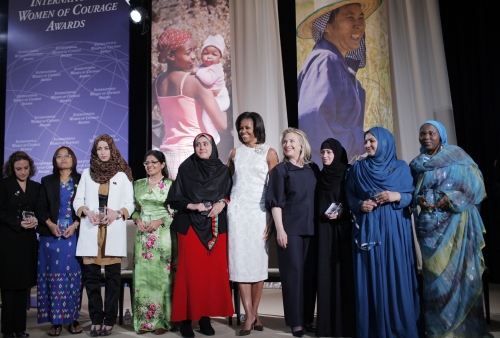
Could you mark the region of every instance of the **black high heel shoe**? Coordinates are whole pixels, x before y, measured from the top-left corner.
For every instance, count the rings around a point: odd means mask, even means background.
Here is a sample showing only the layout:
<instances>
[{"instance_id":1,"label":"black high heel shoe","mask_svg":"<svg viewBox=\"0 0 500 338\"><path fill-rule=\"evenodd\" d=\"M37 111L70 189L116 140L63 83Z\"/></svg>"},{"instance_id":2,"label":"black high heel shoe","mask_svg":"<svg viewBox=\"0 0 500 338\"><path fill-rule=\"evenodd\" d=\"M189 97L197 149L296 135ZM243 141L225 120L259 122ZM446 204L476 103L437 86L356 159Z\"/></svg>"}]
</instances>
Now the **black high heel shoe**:
<instances>
[{"instance_id":1,"label":"black high heel shoe","mask_svg":"<svg viewBox=\"0 0 500 338\"><path fill-rule=\"evenodd\" d=\"M316 328L311 324L306 324L303 326L306 332L312 333L316 332Z\"/></svg>"},{"instance_id":2,"label":"black high heel shoe","mask_svg":"<svg viewBox=\"0 0 500 338\"><path fill-rule=\"evenodd\" d=\"M292 327L291 326L292 335L295 337L302 337L304 336L304 332L303 329L295 331L294 332Z\"/></svg>"},{"instance_id":3,"label":"black high heel shoe","mask_svg":"<svg viewBox=\"0 0 500 338\"><path fill-rule=\"evenodd\" d=\"M249 330L243 330L245 329L240 330L239 335L240 336L245 336L250 334L251 332L251 330L255 329L255 324L257 321L257 319L255 319L251 326Z\"/></svg>"},{"instance_id":4,"label":"black high heel shoe","mask_svg":"<svg viewBox=\"0 0 500 338\"><path fill-rule=\"evenodd\" d=\"M256 325L257 321L257 317L254 322L253 329L257 331L263 331L264 329L263 325Z\"/></svg>"}]
</instances>

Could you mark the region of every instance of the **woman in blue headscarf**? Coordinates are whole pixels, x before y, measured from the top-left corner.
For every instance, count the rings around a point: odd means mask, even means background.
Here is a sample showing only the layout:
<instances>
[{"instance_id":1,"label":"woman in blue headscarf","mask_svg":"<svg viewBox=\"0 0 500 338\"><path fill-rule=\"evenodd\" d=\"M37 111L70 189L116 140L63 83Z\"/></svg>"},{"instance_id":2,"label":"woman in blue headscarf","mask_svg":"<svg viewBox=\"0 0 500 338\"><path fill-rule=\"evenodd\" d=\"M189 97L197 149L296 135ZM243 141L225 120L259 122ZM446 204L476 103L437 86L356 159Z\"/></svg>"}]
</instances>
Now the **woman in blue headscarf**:
<instances>
[{"instance_id":1,"label":"woman in blue headscarf","mask_svg":"<svg viewBox=\"0 0 500 338\"><path fill-rule=\"evenodd\" d=\"M481 250L484 246L483 234L485 229L477 207L486 196L482 175L477 165L467 153L458 146L448 145L446 131L443 125L437 121L429 120L420 127L419 138L421 153L410 164L416 183L413 201L421 207L416 228L423 259L423 302L425 310L425 323L427 337L457 336L462 337L492 337L485 329L482 300L482 273L484 269L484 260Z\"/></svg>"},{"instance_id":2,"label":"woman in blue headscarf","mask_svg":"<svg viewBox=\"0 0 500 338\"><path fill-rule=\"evenodd\" d=\"M365 133L365 147L368 157L356 163L346 173L346 193L349 206L354 216L356 224L353 230L354 243L353 254L355 280L357 337L419 337L419 302L413 241L409 206L412 200L413 182L409 167L405 162L397 159L393 135L386 128L374 127Z\"/></svg>"}]
</instances>

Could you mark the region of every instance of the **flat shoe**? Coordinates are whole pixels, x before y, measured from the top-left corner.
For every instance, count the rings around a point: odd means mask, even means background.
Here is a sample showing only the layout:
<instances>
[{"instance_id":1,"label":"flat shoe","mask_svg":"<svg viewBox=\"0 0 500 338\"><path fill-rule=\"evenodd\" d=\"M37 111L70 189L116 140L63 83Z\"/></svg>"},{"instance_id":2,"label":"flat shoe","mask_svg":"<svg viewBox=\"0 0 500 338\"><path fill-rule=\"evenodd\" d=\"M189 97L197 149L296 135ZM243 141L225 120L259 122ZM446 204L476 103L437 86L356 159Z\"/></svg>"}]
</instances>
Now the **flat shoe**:
<instances>
[{"instance_id":1,"label":"flat shoe","mask_svg":"<svg viewBox=\"0 0 500 338\"><path fill-rule=\"evenodd\" d=\"M19 337L29 337L29 334L26 332L18 332L14 334L16 335L14 336Z\"/></svg>"},{"instance_id":2,"label":"flat shoe","mask_svg":"<svg viewBox=\"0 0 500 338\"><path fill-rule=\"evenodd\" d=\"M52 325L48 332L47 333L48 336L59 336L62 330L62 325Z\"/></svg>"},{"instance_id":3,"label":"flat shoe","mask_svg":"<svg viewBox=\"0 0 500 338\"><path fill-rule=\"evenodd\" d=\"M199 321L199 324L201 333L202 333L207 336L211 336L215 335L215 331L211 325L210 318L211 317L201 317Z\"/></svg>"},{"instance_id":4,"label":"flat shoe","mask_svg":"<svg viewBox=\"0 0 500 338\"><path fill-rule=\"evenodd\" d=\"M72 334L79 334L83 332L83 330L80 325L78 321L74 320L73 323L68 325L68 332Z\"/></svg>"},{"instance_id":5,"label":"flat shoe","mask_svg":"<svg viewBox=\"0 0 500 338\"><path fill-rule=\"evenodd\" d=\"M142 330L138 330L137 332L136 330L136 334L140 335L145 334L149 331Z\"/></svg>"},{"instance_id":6,"label":"flat shoe","mask_svg":"<svg viewBox=\"0 0 500 338\"><path fill-rule=\"evenodd\" d=\"M295 331L292 331L292 335L295 337L303 337L304 335L304 334L303 330L299 330Z\"/></svg>"},{"instance_id":7,"label":"flat shoe","mask_svg":"<svg viewBox=\"0 0 500 338\"><path fill-rule=\"evenodd\" d=\"M111 335L113 328L113 327L112 325L110 329L106 329L106 326L103 326L105 327L101 330L100 335L101 336L106 336Z\"/></svg>"},{"instance_id":8,"label":"flat shoe","mask_svg":"<svg viewBox=\"0 0 500 338\"><path fill-rule=\"evenodd\" d=\"M186 320L180 323L180 332L182 337L187 338L191 338L195 337L194 331L193 331L191 323L191 320Z\"/></svg>"},{"instance_id":9,"label":"flat shoe","mask_svg":"<svg viewBox=\"0 0 500 338\"><path fill-rule=\"evenodd\" d=\"M157 328L159 329L155 329L154 333L156 334L154 335L161 335L166 333L167 331L168 333L168 330L163 328Z\"/></svg>"}]
</instances>

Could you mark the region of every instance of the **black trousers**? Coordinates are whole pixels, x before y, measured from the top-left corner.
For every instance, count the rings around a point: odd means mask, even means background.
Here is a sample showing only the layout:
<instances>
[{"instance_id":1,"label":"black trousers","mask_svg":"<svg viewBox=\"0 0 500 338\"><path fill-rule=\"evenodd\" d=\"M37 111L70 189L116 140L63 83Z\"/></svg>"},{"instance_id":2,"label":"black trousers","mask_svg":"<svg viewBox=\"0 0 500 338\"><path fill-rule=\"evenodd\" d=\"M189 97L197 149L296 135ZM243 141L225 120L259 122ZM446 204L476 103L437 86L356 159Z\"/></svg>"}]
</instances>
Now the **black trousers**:
<instances>
[{"instance_id":1,"label":"black trousers","mask_svg":"<svg viewBox=\"0 0 500 338\"><path fill-rule=\"evenodd\" d=\"M101 266L94 264L83 265L83 274L88 300L89 315L92 323L92 325L100 325L113 326L116 322L118 311L118 304L120 288L121 274L121 266L120 262L115 264L104 266L105 270L105 288L104 311L103 308L103 302L101 294Z\"/></svg>"},{"instance_id":2,"label":"black trousers","mask_svg":"<svg viewBox=\"0 0 500 338\"><path fill-rule=\"evenodd\" d=\"M27 311L28 289L15 290L7 289L2 289L1 292L2 305L1 314L1 332L5 335L14 333L23 332L26 330Z\"/></svg>"},{"instance_id":3,"label":"black trousers","mask_svg":"<svg viewBox=\"0 0 500 338\"><path fill-rule=\"evenodd\" d=\"M317 263L316 256L316 244L314 236L292 236L288 235L288 242L286 250L277 244L278 261L282 286L284 313L286 325L294 327L313 323L316 298Z\"/></svg>"}]
</instances>

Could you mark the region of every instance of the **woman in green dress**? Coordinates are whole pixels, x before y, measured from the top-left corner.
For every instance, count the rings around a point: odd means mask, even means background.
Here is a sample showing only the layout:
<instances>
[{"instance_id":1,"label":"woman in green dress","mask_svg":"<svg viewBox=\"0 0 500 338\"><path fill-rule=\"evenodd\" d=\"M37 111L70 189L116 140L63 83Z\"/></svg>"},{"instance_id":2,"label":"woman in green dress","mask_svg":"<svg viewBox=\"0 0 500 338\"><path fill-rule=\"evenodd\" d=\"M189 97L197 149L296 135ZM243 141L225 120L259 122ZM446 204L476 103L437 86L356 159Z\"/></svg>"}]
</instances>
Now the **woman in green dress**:
<instances>
[{"instance_id":1,"label":"woman in green dress","mask_svg":"<svg viewBox=\"0 0 500 338\"><path fill-rule=\"evenodd\" d=\"M174 274L176 263L177 243L176 234L169 229L172 219L171 213L164 204L173 181L167 178L167 170L165 157L163 152L152 150L146 153L144 166L149 178L137 180L134 185L135 210L132 217L137 227L134 252L134 269L133 276L135 292L134 297L134 328L137 334L144 334L148 332L153 332L158 335L164 333L173 328L174 324L170 322Z\"/></svg>"}]
</instances>

